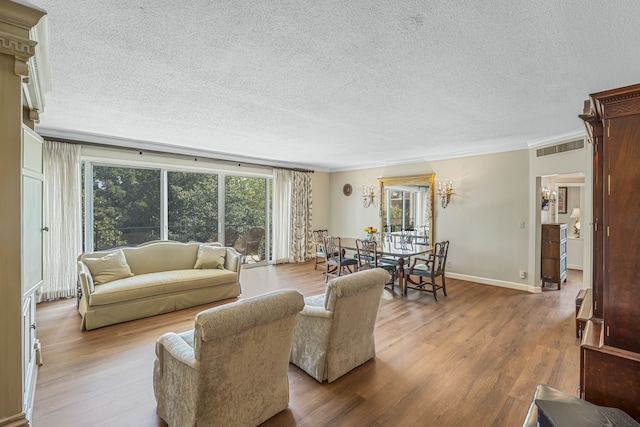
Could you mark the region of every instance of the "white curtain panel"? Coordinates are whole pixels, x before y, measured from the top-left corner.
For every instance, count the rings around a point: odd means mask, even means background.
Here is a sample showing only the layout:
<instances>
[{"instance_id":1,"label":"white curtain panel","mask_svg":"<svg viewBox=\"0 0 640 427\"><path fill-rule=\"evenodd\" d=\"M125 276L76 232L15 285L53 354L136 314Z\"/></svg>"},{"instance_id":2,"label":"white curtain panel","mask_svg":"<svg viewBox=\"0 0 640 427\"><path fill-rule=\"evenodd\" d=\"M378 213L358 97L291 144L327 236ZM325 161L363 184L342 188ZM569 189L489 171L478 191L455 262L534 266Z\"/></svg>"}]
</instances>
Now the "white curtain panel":
<instances>
[{"instance_id":1,"label":"white curtain panel","mask_svg":"<svg viewBox=\"0 0 640 427\"><path fill-rule=\"evenodd\" d=\"M311 223L312 207L311 177L309 172L305 172L279 169L274 169L273 227L273 259L275 264L291 262L304 262L310 260L313 252Z\"/></svg>"},{"instance_id":2,"label":"white curtain panel","mask_svg":"<svg viewBox=\"0 0 640 427\"><path fill-rule=\"evenodd\" d=\"M281 169L274 169L274 175L273 184L274 190L272 212L273 210L273 221L272 256L274 264L285 263L289 262L290 254L291 228L291 197L293 177L293 171Z\"/></svg>"},{"instance_id":3,"label":"white curtain panel","mask_svg":"<svg viewBox=\"0 0 640 427\"><path fill-rule=\"evenodd\" d=\"M43 214L44 224L48 225L50 232L44 233L43 248L43 284L39 301L76 297L76 284L77 280L76 263L77 256L81 253L81 194L80 167L80 145L49 141L45 141L43 151L44 186L43 197Z\"/></svg>"}]
</instances>

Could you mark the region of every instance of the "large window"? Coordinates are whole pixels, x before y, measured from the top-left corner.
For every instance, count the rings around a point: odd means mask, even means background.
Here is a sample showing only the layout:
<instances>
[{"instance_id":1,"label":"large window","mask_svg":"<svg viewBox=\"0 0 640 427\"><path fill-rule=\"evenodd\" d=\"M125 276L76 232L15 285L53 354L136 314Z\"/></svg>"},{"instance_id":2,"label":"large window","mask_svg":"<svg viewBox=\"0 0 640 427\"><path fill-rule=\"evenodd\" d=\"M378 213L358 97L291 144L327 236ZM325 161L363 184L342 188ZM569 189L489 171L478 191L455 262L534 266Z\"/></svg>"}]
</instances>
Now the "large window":
<instances>
[{"instance_id":1,"label":"large window","mask_svg":"<svg viewBox=\"0 0 640 427\"><path fill-rule=\"evenodd\" d=\"M233 246L247 258L257 261L265 259L265 239L267 219L267 213L266 209L268 199L267 180L263 178L257 178L237 176L227 176L225 180L225 220L228 228L225 233L239 232L239 238Z\"/></svg>"},{"instance_id":2,"label":"large window","mask_svg":"<svg viewBox=\"0 0 640 427\"><path fill-rule=\"evenodd\" d=\"M195 241L205 242L217 239L218 205L218 175L201 173L175 172L167 172L168 194L168 239L182 242Z\"/></svg>"},{"instance_id":3,"label":"large window","mask_svg":"<svg viewBox=\"0 0 640 427\"><path fill-rule=\"evenodd\" d=\"M187 242L192 241L206 242L217 241L235 248L243 255L243 261L257 263L269 259L270 213L271 196L270 191L271 179L267 177L236 176L203 171L199 172L169 170L161 167L147 168L99 164L86 161L83 165L83 178L85 230L93 230L85 235L85 250L100 250L120 246L135 246L152 240L165 239ZM94 184L86 187L87 182Z\"/></svg>"},{"instance_id":4,"label":"large window","mask_svg":"<svg viewBox=\"0 0 640 427\"><path fill-rule=\"evenodd\" d=\"M94 165L93 170L93 201L92 205L93 213L93 246L96 250L125 245L133 245L160 238L160 170Z\"/></svg>"}]
</instances>

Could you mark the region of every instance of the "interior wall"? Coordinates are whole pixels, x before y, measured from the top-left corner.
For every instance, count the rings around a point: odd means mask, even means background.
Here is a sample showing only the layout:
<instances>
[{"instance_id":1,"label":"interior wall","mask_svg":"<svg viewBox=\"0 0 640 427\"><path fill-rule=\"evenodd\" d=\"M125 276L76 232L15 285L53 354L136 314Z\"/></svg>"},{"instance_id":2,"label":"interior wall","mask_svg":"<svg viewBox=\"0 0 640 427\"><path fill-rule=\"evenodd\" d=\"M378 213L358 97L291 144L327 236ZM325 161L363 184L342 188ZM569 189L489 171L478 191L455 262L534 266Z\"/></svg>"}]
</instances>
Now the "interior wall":
<instances>
[{"instance_id":1,"label":"interior wall","mask_svg":"<svg viewBox=\"0 0 640 427\"><path fill-rule=\"evenodd\" d=\"M574 219L570 217L574 208L581 208L581 188L578 186L567 186L567 199L566 203L567 207L566 214L558 213L558 222L568 224L570 231L575 221ZM558 183L557 185L563 186L564 183Z\"/></svg>"},{"instance_id":2,"label":"interior wall","mask_svg":"<svg viewBox=\"0 0 640 427\"><path fill-rule=\"evenodd\" d=\"M528 225L526 220L529 212L528 179L528 150L501 153L367 169L331 173L330 183L330 232L347 237L360 237L364 235L363 227L379 224L379 199L375 207L363 208L362 203L362 185L377 185L377 178L432 173L436 173L436 182L452 180L455 194L446 210L436 199L434 213L434 240L450 240L449 260L451 265L448 269L449 275L478 282L520 289L529 290L529 274L522 280L518 274L528 268ZM343 196L342 188L347 182L353 186L353 195Z\"/></svg>"},{"instance_id":3,"label":"interior wall","mask_svg":"<svg viewBox=\"0 0 640 427\"><path fill-rule=\"evenodd\" d=\"M312 211L312 229L329 229L330 225L330 174L326 172L319 172L317 171L312 174L312 194L313 198Z\"/></svg>"},{"instance_id":4,"label":"interior wall","mask_svg":"<svg viewBox=\"0 0 640 427\"><path fill-rule=\"evenodd\" d=\"M530 212L530 222L536 225L529 230L530 236L529 244L532 255L529 270L534 271L540 271L541 232L540 196L541 188L545 185L553 190L558 185L570 184L573 180L578 188L581 208L581 235L583 246L583 287L591 287L591 250L592 192L592 146L585 142L585 148L541 157L537 157L535 148L529 151L530 175L530 193L538 206ZM566 174L575 174L581 172L585 178L568 180L561 175ZM548 221L560 221L571 225L574 221L570 219L566 221L562 221L563 217L558 216ZM571 200L573 193L569 192L567 218L570 214ZM549 144L553 145L565 142L560 140ZM535 286L540 287L539 276Z\"/></svg>"}]
</instances>

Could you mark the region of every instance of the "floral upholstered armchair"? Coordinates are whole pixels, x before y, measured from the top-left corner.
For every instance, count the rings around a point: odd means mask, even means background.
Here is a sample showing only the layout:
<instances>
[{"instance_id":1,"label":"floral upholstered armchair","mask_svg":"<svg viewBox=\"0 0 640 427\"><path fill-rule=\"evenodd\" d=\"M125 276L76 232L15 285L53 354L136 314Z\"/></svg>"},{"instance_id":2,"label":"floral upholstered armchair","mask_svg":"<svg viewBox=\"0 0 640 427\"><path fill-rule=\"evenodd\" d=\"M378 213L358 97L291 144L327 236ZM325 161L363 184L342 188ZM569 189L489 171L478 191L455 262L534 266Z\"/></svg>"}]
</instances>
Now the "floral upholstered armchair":
<instances>
[{"instance_id":1,"label":"floral upholstered armchair","mask_svg":"<svg viewBox=\"0 0 640 427\"><path fill-rule=\"evenodd\" d=\"M293 334L297 315L304 307L303 295L294 290L283 290L208 309L198 314L195 319L195 329L180 334L170 333L163 334L156 343L156 359L154 365L153 383L158 415L170 426L255 426L262 423L287 407L289 400L288 367Z\"/></svg>"},{"instance_id":2,"label":"floral upholstered armchair","mask_svg":"<svg viewBox=\"0 0 640 427\"><path fill-rule=\"evenodd\" d=\"M290 361L320 382L326 381L331 382L371 359L375 357L374 329L383 290L390 277L388 272L380 268L375 268L332 279L326 286L325 294L306 298L304 310L298 314Z\"/></svg>"}]
</instances>

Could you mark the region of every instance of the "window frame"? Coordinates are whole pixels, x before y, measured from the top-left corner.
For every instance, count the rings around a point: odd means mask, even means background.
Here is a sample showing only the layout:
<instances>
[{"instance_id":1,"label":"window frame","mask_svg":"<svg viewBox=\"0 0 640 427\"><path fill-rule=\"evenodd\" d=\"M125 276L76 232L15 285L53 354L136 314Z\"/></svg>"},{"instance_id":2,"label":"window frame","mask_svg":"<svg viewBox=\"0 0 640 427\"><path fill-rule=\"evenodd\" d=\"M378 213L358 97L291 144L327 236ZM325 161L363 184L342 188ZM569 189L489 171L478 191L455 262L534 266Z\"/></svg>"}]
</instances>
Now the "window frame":
<instances>
[{"instance_id":1,"label":"window frame","mask_svg":"<svg viewBox=\"0 0 640 427\"><path fill-rule=\"evenodd\" d=\"M131 168L160 170L160 238L166 240L168 236L168 172L180 172L214 174L218 176L218 230L223 230L219 237L224 238L225 215L225 182L227 176L235 176L265 179L265 261L271 264L271 233L272 221L271 214L273 169L264 167L264 172L255 171L259 167L251 168L244 167L239 162L237 168L224 163L206 159L197 166L183 164L189 161L179 156L174 158L182 160L181 164L173 164L163 161L159 161L160 155L148 155L149 160L120 159L116 157L117 151L104 149L104 153L81 156L81 161L84 165L84 187L85 191L84 198L84 234L83 251L94 251L93 229L94 225L93 198L93 166ZM123 152L123 157L132 154ZM199 158L192 158L192 161L197 162ZM143 156L143 151L138 153Z\"/></svg>"}]
</instances>

